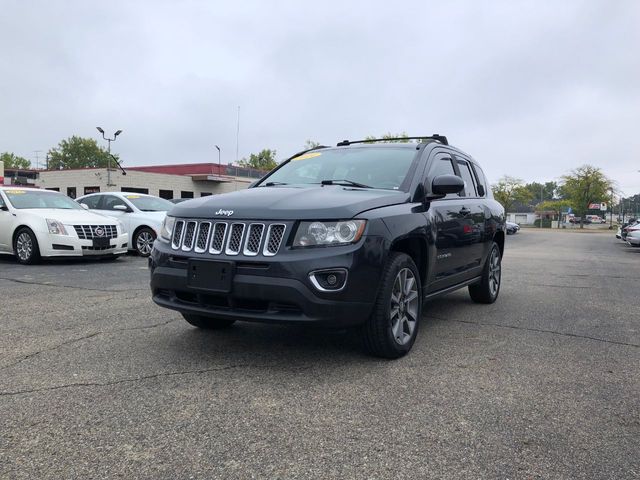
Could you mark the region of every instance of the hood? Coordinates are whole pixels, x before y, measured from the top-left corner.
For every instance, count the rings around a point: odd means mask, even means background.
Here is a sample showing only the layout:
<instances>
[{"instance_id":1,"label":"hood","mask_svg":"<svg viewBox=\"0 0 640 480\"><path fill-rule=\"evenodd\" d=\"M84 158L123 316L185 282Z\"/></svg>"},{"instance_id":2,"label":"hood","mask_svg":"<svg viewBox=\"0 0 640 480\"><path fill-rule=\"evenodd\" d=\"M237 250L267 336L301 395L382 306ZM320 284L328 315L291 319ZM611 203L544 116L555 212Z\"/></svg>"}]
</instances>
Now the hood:
<instances>
[{"instance_id":1,"label":"hood","mask_svg":"<svg viewBox=\"0 0 640 480\"><path fill-rule=\"evenodd\" d=\"M203 197L178 204L169 212L170 216L200 218L218 218L257 220L336 219L349 219L364 211L385 206L403 203L409 201L409 193L391 190L360 189L341 186L313 186L300 188L292 187L258 187L225 194Z\"/></svg>"},{"instance_id":2,"label":"hood","mask_svg":"<svg viewBox=\"0 0 640 480\"><path fill-rule=\"evenodd\" d=\"M40 217L44 219L52 219L57 220L67 225L82 224L116 225L118 221L112 218L104 216L84 210L60 209L20 209L15 212L19 216L21 212L27 213L34 216Z\"/></svg>"},{"instance_id":3,"label":"hood","mask_svg":"<svg viewBox=\"0 0 640 480\"><path fill-rule=\"evenodd\" d=\"M144 212L136 212L134 215L139 218L142 218L154 223L161 224L167 214L167 211L151 212Z\"/></svg>"}]
</instances>

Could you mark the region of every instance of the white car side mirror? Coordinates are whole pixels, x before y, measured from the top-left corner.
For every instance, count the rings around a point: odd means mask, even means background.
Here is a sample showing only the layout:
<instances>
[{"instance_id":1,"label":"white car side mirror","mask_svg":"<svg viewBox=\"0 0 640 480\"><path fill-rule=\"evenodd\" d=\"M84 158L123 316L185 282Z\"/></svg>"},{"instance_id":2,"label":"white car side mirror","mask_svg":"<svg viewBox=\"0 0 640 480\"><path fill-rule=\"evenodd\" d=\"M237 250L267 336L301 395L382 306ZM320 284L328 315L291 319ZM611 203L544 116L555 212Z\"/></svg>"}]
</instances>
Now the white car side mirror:
<instances>
[{"instance_id":1,"label":"white car side mirror","mask_svg":"<svg viewBox=\"0 0 640 480\"><path fill-rule=\"evenodd\" d=\"M86 210L89 210L88 204L87 206L85 203L80 203L80 206Z\"/></svg>"},{"instance_id":2,"label":"white car side mirror","mask_svg":"<svg viewBox=\"0 0 640 480\"><path fill-rule=\"evenodd\" d=\"M114 205L113 208L115 210L121 211L125 211L125 212L129 210L125 205Z\"/></svg>"}]
</instances>

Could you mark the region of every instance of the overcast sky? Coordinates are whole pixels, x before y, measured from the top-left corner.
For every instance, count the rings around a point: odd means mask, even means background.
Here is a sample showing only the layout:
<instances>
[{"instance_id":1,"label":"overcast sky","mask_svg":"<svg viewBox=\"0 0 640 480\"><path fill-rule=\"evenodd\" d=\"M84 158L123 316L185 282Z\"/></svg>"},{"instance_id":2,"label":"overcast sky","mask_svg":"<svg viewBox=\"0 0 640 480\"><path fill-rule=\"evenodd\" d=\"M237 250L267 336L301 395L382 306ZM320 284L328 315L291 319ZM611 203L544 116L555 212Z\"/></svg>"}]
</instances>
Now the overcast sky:
<instances>
[{"instance_id":1,"label":"overcast sky","mask_svg":"<svg viewBox=\"0 0 640 480\"><path fill-rule=\"evenodd\" d=\"M35 162L35 150L45 151L71 135L100 138L94 127L125 131L112 146L127 165L218 161L214 145L221 145L223 163L235 161L237 109L240 105L239 157L272 147L280 160L301 149L308 138L327 144L374 134L404 131L412 135L446 134L452 143L479 159L492 182L506 174L532 181L552 180L586 162L603 168L627 195L640 190L640 1L461 1L277 2L151 1L123 2L2 0L0 19L0 151L12 151Z\"/></svg>"}]
</instances>

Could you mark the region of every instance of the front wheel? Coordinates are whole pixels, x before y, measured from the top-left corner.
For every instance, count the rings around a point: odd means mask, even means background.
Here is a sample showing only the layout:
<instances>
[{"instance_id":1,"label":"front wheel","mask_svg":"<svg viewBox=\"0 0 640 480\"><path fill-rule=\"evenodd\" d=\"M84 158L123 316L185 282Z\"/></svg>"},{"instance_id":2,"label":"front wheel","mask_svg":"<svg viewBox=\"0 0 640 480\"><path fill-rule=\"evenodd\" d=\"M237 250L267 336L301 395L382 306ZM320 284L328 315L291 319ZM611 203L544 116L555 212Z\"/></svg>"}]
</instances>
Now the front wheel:
<instances>
[{"instance_id":1,"label":"front wheel","mask_svg":"<svg viewBox=\"0 0 640 480\"><path fill-rule=\"evenodd\" d=\"M14 252L19 263L24 264L36 264L40 259L40 252L38 243L34 233L29 228L23 227L17 233L14 240Z\"/></svg>"},{"instance_id":2,"label":"front wheel","mask_svg":"<svg viewBox=\"0 0 640 480\"><path fill-rule=\"evenodd\" d=\"M198 315L186 314L183 313L182 315L185 320L190 324L200 329L215 330L227 328L233 324L236 321L232 319L220 319L207 317Z\"/></svg>"},{"instance_id":3,"label":"front wheel","mask_svg":"<svg viewBox=\"0 0 640 480\"><path fill-rule=\"evenodd\" d=\"M137 231L133 240L135 249L138 254L144 257L149 256L152 250L154 241L156 237L155 232L151 229L147 227L144 227Z\"/></svg>"},{"instance_id":4,"label":"front wheel","mask_svg":"<svg viewBox=\"0 0 640 480\"><path fill-rule=\"evenodd\" d=\"M469 293L472 300L477 303L492 304L497 298L499 293L501 282L501 253L498 244L493 242L489 255L482 273L480 282L469 286Z\"/></svg>"},{"instance_id":5,"label":"front wheel","mask_svg":"<svg viewBox=\"0 0 640 480\"><path fill-rule=\"evenodd\" d=\"M422 296L420 276L416 266L412 259L406 254L393 252L390 256L382 276L380 288L372 314L363 327L364 344L368 352L375 356L392 359L401 357L410 351L416 338L422 311Z\"/></svg>"}]
</instances>

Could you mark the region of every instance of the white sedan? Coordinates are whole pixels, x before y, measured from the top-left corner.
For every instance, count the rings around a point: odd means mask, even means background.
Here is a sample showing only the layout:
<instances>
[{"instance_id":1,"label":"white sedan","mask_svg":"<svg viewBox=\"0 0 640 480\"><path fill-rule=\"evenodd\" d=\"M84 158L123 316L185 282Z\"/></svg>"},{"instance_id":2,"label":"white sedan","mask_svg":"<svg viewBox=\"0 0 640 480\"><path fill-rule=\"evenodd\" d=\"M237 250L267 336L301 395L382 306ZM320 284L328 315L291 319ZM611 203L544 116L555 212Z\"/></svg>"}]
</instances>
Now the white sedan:
<instances>
[{"instance_id":1,"label":"white sedan","mask_svg":"<svg viewBox=\"0 0 640 480\"><path fill-rule=\"evenodd\" d=\"M161 198L145 194L121 192L106 192L86 195L77 199L78 203L95 212L115 218L120 221L132 240L129 248L144 256L149 256L167 212L174 206L170 201Z\"/></svg>"},{"instance_id":2,"label":"white sedan","mask_svg":"<svg viewBox=\"0 0 640 480\"><path fill-rule=\"evenodd\" d=\"M0 253L14 254L19 262L25 264L34 264L42 257L101 255L114 258L127 252L128 235L117 220L86 211L77 203L64 195L57 192L35 189L12 187L0 187Z\"/></svg>"}]
</instances>

